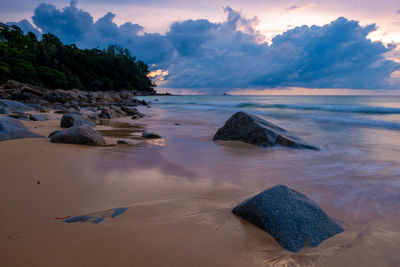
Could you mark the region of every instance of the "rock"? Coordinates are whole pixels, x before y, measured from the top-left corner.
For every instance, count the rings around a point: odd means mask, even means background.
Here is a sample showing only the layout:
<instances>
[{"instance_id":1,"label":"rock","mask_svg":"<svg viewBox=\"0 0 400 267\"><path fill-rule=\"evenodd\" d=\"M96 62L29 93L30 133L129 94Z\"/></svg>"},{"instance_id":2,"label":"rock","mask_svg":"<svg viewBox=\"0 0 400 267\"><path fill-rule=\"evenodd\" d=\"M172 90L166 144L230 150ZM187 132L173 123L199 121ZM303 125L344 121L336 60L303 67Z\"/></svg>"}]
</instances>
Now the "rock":
<instances>
[{"instance_id":1,"label":"rock","mask_svg":"<svg viewBox=\"0 0 400 267\"><path fill-rule=\"evenodd\" d=\"M95 122L98 120L99 116L97 113L90 113L92 114L88 114L87 117L91 120Z\"/></svg>"},{"instance_id":2,"label":"rock","mask_svg":"<svg viewBox=\"0 0 400 267\"><path fill-rule=\"evenodd\" d=\"M126 145L131 145L134 143L127 141L123 140L119 140L118 139L117 144Z\"/></svg>"},{"instance_id":3,"label":"rock","mask_svg":"<svg viewBox=\"0 0 400 267\"><path fill-rule=\"evenodd\" d=\"M132 116L138 113L141 113L135 108L131 107L121 106L120 109L128 115L126 116Z\"/></svg>"},{"instance_id":4,"label":"rock","mask_svg":"<svg viewBox=\"0 0 400 267\"><path fill-rule=\"evenodd\" d=\"M73 126L77 127L82 125L86 125L90 127L94 127L96 125L91 121L86 119L79 115L71 113L66 113L68 114L64 114L61 119L60 126L64 128L75 127Z\"/></svg>"},{"instance_id":5,"label":"rock","mask_svg":"<svg viewBox=\"0 0 400 267\"><path fill-rule=\"evenodd\" d=\"M0 85L0 98L9 98L10 96Z\"/></svg>"},{"instance_id":6,"label":"rock","mask_svg":"<svg viewBox=\"0 0 400 267\"><path fill-rule=\"evenodd\" d=\"M49 134L48 137L49 138L58 133L62 131L63 130L55 130Z\"/></svg>"},{"instance_id":7,"label":"rock","mask_svg":"<svg viewBox=\"0 0 400 267\"><path fill-rule=\"evenodd\" d=\"M6 107L0 107L0 114L9 114L12 112Z\"/></svg>"},{"instance_id":8,"label":"rock","mask_svg":"<svg viewBox=\"0 0 400 267\"><path fill-rule=\"evenodd\" d=\"M143 132L142 137L148 139L153 139L162 138L160 135L149 132Z\"/></svg>"},{"instance_id":9,"label":"rock","mask_svg":"<svg viewBox=\"0 0 400 267\"><path fill-rule=\"evenodd\" d=\"M181 123L174 123L174 125L178 125L177 126L181 125Z\"/></svg>"},{"instance_id":10,"label":"rock","mask_svg":"<svg viewBox=\"0 0 400 267\"><path fill-rule=\"evenodd\" d=\"M118 116L118 114L114 111L109 108L104 108L101 110L100 117L100 118L104 119L108 119L117 118Z\"/></svg>"},{"instance_id":11,"label":"rock","mask_svg":"<svg viewBox=\"0 0 400 267\"><path fill-rule=\"evenodd\" d=\"M13 112L20 112L29 111L33 111L34 109L22 103L16 101L3 99L0 99L0 106L6 107Z\"/></svg>"},{"instance_id":12,"label":"rock","mask_svg":"<svg viewBox=\"0 0 400 267\"><path fill-rule=\"evenodd\" d=\"M305 143L299 139L291 135L285 130L273 124L258 117L249 115L243 112L237 112L228 119L223 127L218 130L212 140L233 141L242 141L251 144L266 147L270 147L278 144L284 146L294 148L318 149Z\"/></svg>"},{"instance_id":13,"label":"rock","mask_svg":"<svg viewBox=\"0 0 400 267\"><path fill-rule=\"evenodd\" d=\"M8 140L12 139L33 138L41 138L44 136L41 136L28 130L21 122L16 119L10 117L6 117L2 116L4 117L0 117L0 141Z\"/></svg>"},{"instance_id":14,"label":"rock","mask_svg":"<svg viewBox=\"0 0 400 267\"><path fill-rule=\"evenodd\" d=\"M112 106L108 108L103 108L101 111L100 118L105 119L112 119L114 118L125 117L129 115L118 107Z\"/></svg>"},{"instance_id":15,"label":"rock","mask_svg":"<svg viewBox=\"0 0 400 267\"><path fill-rule=\"evenodd\" d=\"M30 114L29 117L30 120L33 121L46 121L47 119L47 117L45 116L34 114Z\"/></svg>"},{"instance_id":16,"label":"rock","mask_svg":"<svg viewBox=\"0 0 400 267\"><path fill-rule=\"evenodd\" d=\"M77 91L82 92L80 91L75 89L73 90L67 90L57 89L53 91L44 95L44 97L47 101L52 102L64 103L74 101L78 102L80 99L79 94L81 93L77 93Z\"/></svg>"},{"instance_id":17,"label":"rock","mask_svg":"<svg viewBox=\"0 0 400 267\"><path fill-rule=\"evenodd\" d=\"M68 110L57 110L55 111L54 112L54 113L59 114L66 114L71 112Z\"/></svg>"},{"instance_id":18,"label":"rock","mask_svg":"<svg viewBox=\"0 0 400 267\"><path fill-rule=\"evenodd\" d=\"M44 108L40 108L39 112L42 113L49 113L50 111L48 109Z\"/></svg>"},{"instance_id":19,"label":"rock","mask_svg":"<svg viewBox=\"0 0 400 267\"><path fill-rule=\"evenodd\" d=\"M331 220L325 212L313 201L304 195L282 185L277 185L258 194L242 202L232 210L234 214L254 224L270 234L285 248L293 252L297 252L305 246L309 246L316 247L326 239L344 231L341 227Z\"/></svg>"},{"instance_id":20,"label":"rock","mask_svg":"<svg viewBox=\"0 0 400 267\"><path fill-rule=\"evenodd\" d=\"M53 143L82 144L80 145L105 146L105 141L101 133L85 125L82 125L78 127L72 127L62 131L57 132L53 132L50 137L50 141Z\"/></svg>"},{"instance_id":21,"label":"rock","mask_svg":"<svg viewBox=\"0 0 400 267\"><path fill-rule=\"evenodd\" d=\"M19 89L22 85L23 84L19 82L14 80L10 80L6 81L3 85L3 87L6 89Z\"/></svg>"},{"instance_id":22,"label":"rock","mask_svg":"<svg viewBox=\"0 0 400 267\"><path fill-rule=\"evenodd\" d=\"M23 84L20 89L22 92L22 94L27 93L38 96L42 96L48 91L45 89L40 87L27 84Z\"/></svg>"},{"instance_id":23,"label":"rock","mask_svg":"<svg viewBox=\"0 0 400 267\"><path fill-rule=\"evenodd\" d=\"M145 115L137 110L136 108L126 107L127 106L122 106L121 109L124 112L129 116L132 116L132 119L139 119L145 117Z\"/></svg>"},{"instance_id":24,"label":"rock","mask_svg":"<svg viewBox=\"0 0 400 267\"><path fill-rule=\"evenodd\" d=\"M14 114L10 114L7 116L15 119L16 119L28 121L30 120L30 118L29 114L20 113L16 113Z\"/></svg>"}]
</instances>

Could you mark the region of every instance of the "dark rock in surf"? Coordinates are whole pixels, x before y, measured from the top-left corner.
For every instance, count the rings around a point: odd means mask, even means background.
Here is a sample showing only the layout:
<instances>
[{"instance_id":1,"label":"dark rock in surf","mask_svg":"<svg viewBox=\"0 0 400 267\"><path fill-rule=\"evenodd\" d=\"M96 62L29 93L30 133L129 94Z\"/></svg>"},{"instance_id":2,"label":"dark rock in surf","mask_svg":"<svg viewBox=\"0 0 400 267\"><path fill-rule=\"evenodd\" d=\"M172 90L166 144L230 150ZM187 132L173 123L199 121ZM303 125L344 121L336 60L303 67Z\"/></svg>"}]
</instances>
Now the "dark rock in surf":
<instances>
[{"instance_id":1,"label":"dark rock in surf","mask_svg":"<svg viewBox=\"0 0 400 267\"><path fill-rule=\"evenodd\" d=\"M148 139L154 139L163 138L159 135L154 133L148 132L143 132L142 137Z\"/></svg>"},{"instance_id":2,"label":"dark rock in surf","mask_svg":"<svg viewBox=\"0 0 400 267\"><path fill-rule=\"evenodd\" d=\"M124 140L119 140L118 139L117 144L124 145L131 145L134 143Z\"/></svg>"},{"instance_id":3,"label":"dark rock in surf","mask_svg":"<svg viewBox=\"0 0 400 267\"><path fill-rule=\"evenodd\" d=\"M228 119L223 127L218 130L212 140L233 141L242 141L251 144L265 147L269 147L277 145L280 145L293 148L318 149L303 142L299 139L291 135L285 130L273 124L258 117L247 114L243 112L237 112Z\"/></svg>"},{"instance_id":4,"label":"dark rock in surf","mask_svg":"<svg viewBox=\"0 0 400 267\"><path fill-rule=\"evenodd\" d=\"M16 119L9 117L0 117L0 141L8 140L13 139L34 138L41 138L44 136L41 136L28 130L21 122Z\"/></svg>"},{"instance_id":5,"label":"dark rock in surf","mask_svg":"<svg viewBox=\"0 0 400 267\"><path fill-rule=\"evenodd\" d=\"M246 220L272 235L284 248L294 252L301 250L305 246L316 247L325 240L335 235L344 231L341 227L331 220L325 212L313 201L304 195L283 185L277 185L261 193L242 202L232 210L234 214Z\"/></svg>"},{"instance_id":6,"label":"dark rock in surf","mask_svg":"<svg viewBox=\"0 0 400 267\"><path fill-rule=\"evenodd\" d=\"M85 125L82 125L78 127L72 127L62 131L54 132L50 134L50 141L54 143L80 144L80 145L103 146L105 145L105 141L101 133Z\"/></svg>"}]
</instances>

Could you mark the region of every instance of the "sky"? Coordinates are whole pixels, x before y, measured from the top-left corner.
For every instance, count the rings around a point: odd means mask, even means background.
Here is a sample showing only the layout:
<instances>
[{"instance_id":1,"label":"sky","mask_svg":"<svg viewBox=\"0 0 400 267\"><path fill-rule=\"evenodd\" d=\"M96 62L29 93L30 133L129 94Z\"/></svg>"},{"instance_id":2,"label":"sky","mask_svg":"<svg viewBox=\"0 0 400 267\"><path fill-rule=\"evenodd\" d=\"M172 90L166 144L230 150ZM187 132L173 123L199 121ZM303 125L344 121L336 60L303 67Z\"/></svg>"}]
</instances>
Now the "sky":
<instances>
[{"instance_id":1,"label":"sky","mask_svg":"<svg viewBox=\"0 0 400 267\"><path fill-rule=\"evenodd\" d=\"M113 1L97 0L64 1L58 0L21 0L7 1L1 0L0 21L17 24L25 31L32 31L38 34L51 32L55 34L65 43L76 43L80 48L104 47L115 42L131 50L134 55L148 63L153 71L151 75L160 87L177 92L204 93L242 92L247 93L296 92L310 88L314 91L341 92L399 92L400 86L400 2L392 0L373 1L369 0L272 1L264 0L243 1L211 0L193 1L173 0L159 1L117 0Z\"/></svg>"}]
</instances>

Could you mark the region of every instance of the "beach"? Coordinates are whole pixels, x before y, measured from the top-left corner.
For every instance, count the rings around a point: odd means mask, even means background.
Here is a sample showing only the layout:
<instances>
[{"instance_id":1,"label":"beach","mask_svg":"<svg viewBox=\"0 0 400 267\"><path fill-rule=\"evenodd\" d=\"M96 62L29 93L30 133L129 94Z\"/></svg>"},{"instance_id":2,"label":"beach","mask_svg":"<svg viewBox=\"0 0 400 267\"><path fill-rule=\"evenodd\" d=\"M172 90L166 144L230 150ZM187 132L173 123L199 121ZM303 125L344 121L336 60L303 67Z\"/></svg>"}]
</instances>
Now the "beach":
<instances>
[{"instance_id":1,"label":"beach","mask_svg":"<svg viewBox=\"0 0 400 267\"><path fill-rule=\"evenodd\" d=\"M276 105L268 110L259 107L252 109L248 105L260 101L228 96L210 99L191 97L150 96L143 99L152 102L152 108L139 107L146 117L138 120L127 118L112 119L110 123L95 126L106 138L106 144L114 144L120 139L132 141L132 145L120 145L100 147L50 143L47 138L21 139L0 142L0 162L2 181L0 196L0 211L3 216L0 222L0 266L282 266L394 266L400 259L396 252L400 249L399 160L395 155L400 149L398 133L398 107L388 102L370 105L387 111L383 116L368 110L369 106L354 110L354 102L349 103L353 110L331 111L335 107L343 110L343 99L339 101L342 105L322 103L324 110L318 110L319 119L306 103L285 109ZM231 209L243 200L277 184L284 184L310 197L336 222L344 228L344 232L325 241L317 247L303 249L296 254L284 249L267 233L232 214ZM216 131L233 112L244 109L294 132L308 142L319 147L318 151L282 148L262 148L239 142L213 142L212 138ZM103 212L123 206L128 210L116 218L107 218L101 223L65 223L57 218ZM23 122L29 130L45 136L59 127L61 115L51 114L52 119L44 122ZM162 139L144 140L139 136L145 130L160 134ZM273 105L283 99L261 99ZM341 120L332 124L332 117Z\"/></svg>"}]
</instances>

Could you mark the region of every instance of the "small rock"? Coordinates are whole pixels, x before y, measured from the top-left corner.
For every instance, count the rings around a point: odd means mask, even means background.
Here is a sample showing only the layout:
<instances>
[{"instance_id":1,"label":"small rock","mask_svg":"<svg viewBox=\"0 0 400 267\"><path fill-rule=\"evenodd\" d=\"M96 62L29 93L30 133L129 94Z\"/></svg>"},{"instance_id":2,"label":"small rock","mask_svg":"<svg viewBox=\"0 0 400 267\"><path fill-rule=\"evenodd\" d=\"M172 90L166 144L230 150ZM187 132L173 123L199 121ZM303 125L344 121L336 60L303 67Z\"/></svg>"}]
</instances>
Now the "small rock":
<instances>
[{"instance_id":1,"label":"small rock","mask_svg":"<svg viewBox=\"0 0 400 267\"><path fill-rule=\"evenodd\" d=\"M154 139L163 138L159 135L154 133L148 132L143 132L142 137L148 139Z\"/></svg>"},{"instance_id":2,"label":"small rock","mask_svg":"<svg viewBox=\"0 0 400 267\"><path fill-rule=\"evenodd\" d=\"M123 140L119 140L118 139L117 144L126 145L131 145L134 143L127 141Z\"/></svg>"},{"instance_id":3,"label":"small rock","mask_svg":"<svg viewBox=\"0 0 400 267\"><path fill-rule=\"evenodd\" d=\"M30 114L29 117L30 120L33 121L46 121L47 119L47 117L35 114Z\"/></svg>"},{"instance_id":4,"label":"small rock","mask_svg":"<svg viewBox=\"0 0 400 267\"><path fill-rule=\"evenodd\" d=\"M54 112L54 113L59 114L65 114L71 112L68 110L57 110L55 111Z\"/></svg>"},{"instance_id":5,"label":"small rock","mask_svg":"<svg viewBox=\"0 0 400 267\"><path fill-rule=\"evenodd\" d=\"M62 131L60 130L55 130L49 134L48 137L49 138L58 133Z\"/></svg>"},{"instance_id":6,"label":"small rock","mask_svg":"<svg viewBox=\"0 0 400 267\"><path fill-rule=\"evenodd\" d=\"M91 120L95 122L98 120L99 116L97 113L90 113L92 114L88 114L87 117Z\"/></svg>"},{"instance_id":7,"label":"small rock","mask_svg":"<svg viewBox=\"0 0 400 267\"><path fill-rule=\"evenodd\" d=\"M8 117L9 117L21 120L29 121L30 119L30 118L29 114L19 113L15 113L17 114L9 114Z\"/></svg>"}]
</instances>

